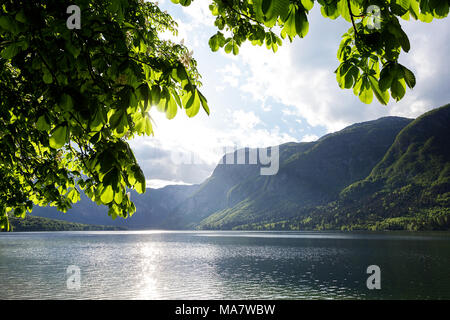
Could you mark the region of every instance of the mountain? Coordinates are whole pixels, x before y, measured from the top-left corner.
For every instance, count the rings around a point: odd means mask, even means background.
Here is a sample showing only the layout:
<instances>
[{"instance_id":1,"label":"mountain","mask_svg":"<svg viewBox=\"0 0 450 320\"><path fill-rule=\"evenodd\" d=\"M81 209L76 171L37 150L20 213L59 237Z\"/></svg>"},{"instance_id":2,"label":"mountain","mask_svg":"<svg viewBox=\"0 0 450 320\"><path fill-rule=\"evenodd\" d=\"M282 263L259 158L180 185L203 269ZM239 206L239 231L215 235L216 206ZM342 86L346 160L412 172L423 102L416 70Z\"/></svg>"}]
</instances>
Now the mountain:
<instances>
[{"instance_id":1,"label":"mountain","mask_svg":"<svg viewBox=\"0 0 450 320\"><path fill-rule=\"evenodd\" d=\"M375 166L370 175L363 180L351 185L343 190L337 211L341 212L345 210L352 213L348 218L353 218L353 224L369 226L375 229L446 230L450 228L450 104L422 115L402 130L382 160Z\"/></svg>"},{"instance_id":2,"label":"mountain","mask_svg":"<svg viewBox=\"0 0 450 320\"><path fill-rule=\"evenodd\" d=\"M279 172L275 175L260 175L261 164L219 164L209 178L200 185L190 186L170 186L160 189L150 189L145 195L131 194L138 211L129 220L117 219L112 222L105 208L98 206L85 197L66 214L62 214L52 208L37 208L33 210L33 215L55 218L81 223L118 225L130 228L154 228L175 229L198 228L210 229L224 228L229 229L249 224L295 217L300 209L319 206L337 199L341 190L352 183L365 178L376 164L381 160L399 132L413 120L396 117L386 117L377 120L355 124L333 134L329 134L314 142L304 143L287 143L279 146ZM240 150L224 156L224 160L231 157L236 159ZM244 153L248 163L249 155L254 149L246 149Z\"/></svg>"},{"instance_id":3,"label":"mountain","mask_svg":"<svg viewBox=\"0 0 450 320\"><path fill-rule=\"evenodd\" d=\"M122 226L132 229L286 229L290 230L309 229L335 229L350 230L359 229L382 230L388 229L427 230L436 230L450 229L450 150L448 140L450 136L450 105L433 110L414 120L400 117L386 117L371 121L354 124L340 131L326 135L314 142L302 143L288 143L278 146L279 153L278 172L274 175L261 175L262 164L249 164L249 158L257 150L251 149L239 150L224 156L222 162L227 164L219 164L208 179L198 185L169 186L159 189L149 189L145 195L131 194L138 211L130 218L111 220L105 208L98 206L85 197L64 215L51 208L37 208L32 211L35 215L82 223ZM235 163L244 154L247 164L228 164L230 159Z\"/></svg>"},{"instance_id":4,"label":"mountain","mask_svg":"<svg viewBox=\"0 0 450 320\"><path fill-rule=\"evenodd\" d=\"M200 228L233 228L240 225L277 219L283 219L296 216L300 209L313 207L330 202L338 197L341 190L352 183L364 178L370 173L372 169L383 157L393 142L396 136L412 120L398 117L388 117L353 125L333 134L327 135L315 142L304 144L291 145L295 150L280 153L280 168L278 174L271 176L263 176L259 175L241 182L228 191L229 207L210 215L199 223Z\"/></svg>"},{"instance_id":5,"label":"mountain","mask_svg":"<svg viewBox=\"0 0 450 320\"><path fill-rule=\"evenodd\" d=\"M448 140L450 136L450 104L428 112L412 122L400 131L392 145L381 160L372 170L367 177L349 185L341 191L337 200L322 206L300 210L295 218L263 224L258 223L240 228L299 229L332 229L353 230L357 229L374 230L450 230L450 147Z\"/></svg>"},{"instance_id":6,"label":"mountain","mask_svg":"<svg viewBox=\"0 0 450 320\"><path fill-rule=\"evenodd\" d=\"M68 210L67 213L61 213L53 207L37 207L33 208L32 215L43 217L79 223L102 225L108 225L125 227L131 229L168 228L166 221L170 216L174 208L191 194L197 190L198 185L173 185L158 189L147 189L146 193L142 195L132 191L131 198L137 208L135 213L131 218L111 220L106 207L97 205L82 193L81 201L73 205L72 209Z\"/></svg>"}]
</instances>

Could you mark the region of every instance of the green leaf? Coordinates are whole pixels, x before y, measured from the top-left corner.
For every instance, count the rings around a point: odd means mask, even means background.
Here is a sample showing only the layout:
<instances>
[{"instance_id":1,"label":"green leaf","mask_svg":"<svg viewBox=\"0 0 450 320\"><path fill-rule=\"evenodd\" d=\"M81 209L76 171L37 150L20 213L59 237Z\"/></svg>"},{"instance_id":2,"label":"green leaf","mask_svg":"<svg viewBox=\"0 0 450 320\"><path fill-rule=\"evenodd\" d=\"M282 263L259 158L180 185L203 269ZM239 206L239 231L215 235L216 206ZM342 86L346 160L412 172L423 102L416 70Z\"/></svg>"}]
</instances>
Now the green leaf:
<instances>
[{"instance_id":1,"label":"green leaf","mask_svg":"<svg viewBox=\"0 0 450 320\"><path fill-rule=\"evenodd\" d=\"M114 200L117 204L121 204L123 199L123 193L121 192L116 192L114 195Z\"/></svg>"},{"instance_id":2,"label":"green leaf","mask_svg":"<svg viewBox=\"0 0 450 320\"><path fill-rule=\"evenodd\" d=\"M159 86L155 85L151 87L150 94L151 100L151 104L155 106L159 104L161 97L161 89Z\"/></svg>"},{"instance_id":3,"label":"green leaf","mask_svg":"<svg viewBox=\"0 0 450 320\"><path fill-rule=\"evenodd\" d=\"M145 193L146 188L146 184L145 177L142 171L139 166L137 166L137 165L133 167L133 171L136 182L134 185L135 190L139 193L141 194Z\"/></svg>"},{"instance_id":4,"label":"green leaf","mask_svg":"<svg viewBox=\"0 0 450 320\"><path fill-rule=\"evenodd\" d=\"M312 0L301 0L301 3L304 8L309 11L310 10L312 9L314 5L314 1Z\"/></svg>"},{"instance_id":5,"label":"green leaf","mask_svg":"<svg viewBox=\"0 0 450 320\"><path fill-rule=\"evenodd\" d=\"M233 55L238 55L239 51L239 47L235 41L233 44L233 50L232 48Z\"/></svg>"},{"instance_id":6,"label":"green leaf","mask_svg":"<svg viewBox=\"0 0 450 320\"><path fill-rule=\"evenodd\" d=\"M226 53L231 53L232 50L234 50L234 40L230 39L226 44L224 49Z\"/></svg>"},{"instance_id":7,"label":"green leaf","mask_svg":"<svg viewBox=\"0 0 450 320\"><path fill-rule=\"evenodd\" d=\"M262 10L264 17L264 22L265 26L270 28L274 26L276 23L279 13L277 12L278 4L278 0L262 0ZM280 0L280 2L282 1L286 1L284 0Z\"/></svg>"},{"instance_id":8,"label":"green leaf","mask_svg":"<svg viewBox=\"0 0 450 320\"><path fill-rule=\"evenodd\" d=\"M147 115L145 118L145 132L149 137L153 132L151 121L149 117Z\"/></svg>"},{"instance_id":9,"label":"green leaf","mask_svg":"<svg viewBox=\"0 0 450 320\"><path fill-rule=\"evenodd\" d=\"M408 10L410 7L411 0L396 0L396 3L401 6L404 10Z\"/></svg>"},{"instance_id":10,"label":"green leaf","mask_svg":"<svg viewBox=\"0 0 450 320\"><path fill-rule=\"evenodd\" d=\"M107 185L102 191L100 196L100 200L105 204L107 204L113 201L114 196L114 192L112 187L111 185Z\"/></svg>"},{"instance_id":11,"label":"green leaf","mask_svg":"<svg viewBox=\"0 0 450 320\"><path fill-rule=\"evenodd\" d=\"M14 216L16 217L23 218L21 219L25 218L26 213L26 209L22 206L21 207L15 208L14 211Z\"/></svg>"},{"instance_id":12,"label":"green leaf","mask_svg":"<svg viewBox=\"0 0 450 320\"><path fill-rule=\"evenodd\" d=\"M372 102L373 98L373 91L370 85L370 83L366 75L365 77L362 77L362 81L359 93L359 97L360 101L366 104L370 104Z\"/></svg>"},{"instance_id":13,"label":"green leaf","mask_svg":"<svg viewBox=\"0 0 450 320\"><path fill-rule=\"evenodd\" d=\"M262 4L263 0L253 0L253 9L255 13L255 16L256 20L261 22L263 21L263 17L264 15L262 9Z\"/></svg>"},{"instance_id":14,"label":"green leaf","mask_svg":"<svg viewBox=\"0 0 450 320\"><path fill-rule=\"evenodd\" d=\"M302 38L306 36L309 30L309 25L306 14L304 11L299 11L299 9L296 13L295 18L295 23L296 31L299 37Z\"/></svg>"},{"instance_id":15,"label":"green leaf","mask_svg":"<svg viewBox=\"0 0 450 320\"><path fill-rule=\"evenodd\" d=\"M75 188L70 188L72 189L68 192L67 197L72 203L75 203L79 201L80 199L80 195L79 191Z\"/></svg>"},{"instance_id":16,"label":"green leaf","mask_svg":"<svg viewBox=\"0 0 450 320\"><path fill-rule=\"evenodd\" d=\"M61 97L61 107L65 110L69 111L73 109L73 101L71 96L67 94L63 94Z\"/></svg>"},{"instance_id":17,"label":"green leaf","mask_svg":"<svg viewBox=\"0 0 450 320\"><path fill-rule=\"evenodd\" d=\"M90 128L92 131L96 131L100 129L105 123L105 119L103 114L102 109L98 109L95 113L95 115L93 119L90 124Z\"/></svg>"},{"instance_id":18,"label":"green leaf","mask_svg":"<svg viewBox=\"0 0 450 320\"><path fill-rule=\"evenodd\" d=\"M409 88L413 89L416 83L416 79L414 73L403 65L400 65L404 74L404 77L405 81Z\"/></svg>"},{"instance_id":19,"label":"green leaf","mask_svg":"<svg viewBox=\"0 0 450 320\"><path fill-rule=\"evenodd\" d=\"M337 7L336 3L332 3L330 4L325 4L321 6L321 10L322 16L326 17L324 18L336 19L339 15L339 11L337 8Z\"/></svg>"},{"instance_id":20,"label":"green leaf","mask_svg":"<svg viewBox=\"0 0 450 320\"><path fill-rule=\"evenodd\" d=\"M200 91L197 91L198 94L202 105L202 107L207 114L210 115L210 111L207 103L207 100Z\"/></svg>"},{"instance_id":21,"label":"green leaf","mask_svg":"<svg viewBox=\"0 0 450 320\"><path fill-rule=\"evenodd\" d=\"M340 14L347 22L351 22L351 20L350 13L349 13L347 0L340 0L337 5L337 8Z\"/></svg>"},{"instance_id":22,"label":"green leaf","mask_svg":"<svg viewBox=\"0 0 450 320\"><path fill-rule=\"evenodd\" d=\"M295 17L296 11L294 6L291 6L291 8L289 12L288 17L284 24L283 30L282 31L289 36L293 38L294 37L297 35L297 31L295 23Z\"/></svg>"},{"instance_id":23,"label":"green leaf","mask_svg":"<svg viewBox=\"0 0 450 320\"><path fill-rule=\"evenodd\" d=\"M200 100L197 89L194 93L194 94L191 95L190 101L192 101L192 102L189 108L186 109L186 113L188 116L189 117L193 117L199 112L200 106Z\"/></svg>"},{"instance_id":24,"label":"green leaf","mask_svg":"<svg viewBox=\"0 0 450 320\"><path fill-rule=\"evenodd\" d=\"M116 131L119 132L123 132L128 125L128 122L126 112L120 109L121 110L116 110L116 112L110 117L109 122L111 129Z\"/></svg>"},{"instance_id":25,"label":"green leaf","mask_svg":"<svg viewBox=\"0 0 450 320\"><path fill-rule=\"evenodd\" d=\"M406 89L404 88L406 87L404 79L395 79L392 81L391 90L391 95L397 102L401 100L405 94Z\"/></svg>"},{"instance_id":26,"label":"green leaf","mask_svg":"<svg viewBox=\"0 0 450 320\"><path fill-rule=\"evenodd\" d=\"M167 104L166 115L167 119L172 119L176 116L178 108L177 104L173 96L170 96L169 100L168 98Z\"/></svg>"},{"instance_id":27,"label":"green leaf","mask_svg":"<svg viewBox=\"0 0 450 320\"><path fill-rule=\"evenodd\" d=\"M177 1L183 6L189 6L191 4L192 0L175 0Z\"/></svg>"},{"instance_id":28,"label":"green leaf","mask_svg":"<svg viewBox=\"0 0 450 320\"><path fill-rule=\"evenodd\" d=\"M111 185L113 188L114 189L118 190L118 186L120 178L120 174L117 168L118 167L113 166L111 170L110 170L104 175L103 176L101 180L104 186L105 185Z\"/></svg>"},{"instance_id":29,"label":"green leaf","mask_svg":"<svg viewBox=\"0 0 450 320\"><path fill-rule=\"evenodd\" d=\"M9 220L7 215L1 212L0 213L0 229L4 229L7 232L11 231L10 230L10 225Z\"/></svg>"},{"instance_id":30,"label":"green leaf","mask_svg":"<svg viewBox=\"0 0 450 320\"><path fill-rule=\"evenodd\" d=\"M40 131L49 131L51 128L50 124L45 115L41 115L38 119L36 123L36 128Z\"/></svg>"},{"instance_id":31,"label":"green leaf","mask_svg":"<svg viewBox=\"0 0 450 320\"><path fill-rule=\"evenodd\" d=\"M219 35L217 34L210 38L208 43L212 51L215 52L219 50L220 46Z\"/></svg>"},{"instance_id":32,"label":"green leaf","mask_svg":"<svg viewBox=\"0 0 450 320\"><path fill-rule=\"evenodd\" d=\"M53 82L53 78L49 71L46 69L44 69L43 80L45 84L51 84Z\"/></svg>"},{"instance_id":33,"label":"green leaf","mask_svg":"<svg viewBox=\"0 0 450 320\"><path fill-rule=\"evenodd\" d=\"M275 22L279 16L282 20L284 20L288 12L290 4L290 0L273 0L270 7L269 11L266 16L268 20L275 20Z\"/></svg>"},{"instance_id":34,"label":"green leaf","mask_svg":"<svg viewBox=\"0 0 450 320\"><path fill-rule=\"evenodd\" d=\"M435 17L440 18L444 18L448 16L450 3L448 1L444 1L434 0L434 8L433 13Z\"/></svg>"},{"instance_id":35,"label":"green leaf","mask_svg":"<svg viewBox=\"0 0 450 320\"><path fill-rule=\"evenodd\" d=\"M15 22L8 16L3 15L1 16L0 17L0 28L1 28L14 34L16 31L17 26Z\"/></svg>"},{"instance_id":36,"label":"green leaf","mask_svg":"<svg viewBox=\"0 0 450 320\"><path fill-rule=\"evenodd\" d=\"M359 76L359 69L355 66L351 66L344 76L344 87L348 89L352 88L354 85Z\"/></svg>"},{"instance_id":37,"label":"green leaf","mask_svg":"<svg viewBox=\"0 0 450 320\"><path fill-rule=\"evenodd\" d=\"M15 15L15 19L20 22L25 24L26 22L27 24L27 18L24 13L24 10L23 9L21 10Z\"/></svg>"},{"instance_id":38,"label":"green leaf","mask_svg":"<svg viewBox=\"0 0 450 320\"><path fill-rule=\"evenodd\" d=\"M58 125L53 131L50 137L49 142L51 148L57 149L61 148L68 140L68 129L66 125Z\"/></svg>"},{"instance_id":39,"label":"green leaf","mask_svg":"<svg viewBox=\"0 0 450 320\"><path fill-rule=\"evenodd\" d=\"M7 60L11 59L15 56L20 52L20 48L17 44L13 43L14 44L9 45L4 49L1 51L0 56Z\"/></svg>"},{"instance_id":40,"label":"green leaf","mask_svg":"<svg viewBox=\"0 0 450 320\"><path fill-rule=\"evenodd\" d=\"M195 97L192 93L192 91L189 91L183 95L182 98L182 104L183 104L185 109L188 109L192 107Z\"/></svg>"},{"instance_id":41,"label":"green leaf","mask_svg":"<svg viewBox=\"0 0 450 320\"><path fill-rule=\"evenodd\" d=\"M391 66L385 66L382 70L380 74L379 85L379 87L381 91L385 91L389 89L390 88L395 77L394 76L395 72Z\"/></svg>"},{"instance_id":42,"label":"green leaf","mask_svg":"<svg viewBox=\"0 0 450 320\"><path fill-rule=\"evenodd\" d=\"M374 94L377 99L381 104L386 105L389 101L389 94L387 90L385 91L380 90L378 82L376 78L372 76L369 76L369 78L370 84Z\"/></svg>"}]
</instances>

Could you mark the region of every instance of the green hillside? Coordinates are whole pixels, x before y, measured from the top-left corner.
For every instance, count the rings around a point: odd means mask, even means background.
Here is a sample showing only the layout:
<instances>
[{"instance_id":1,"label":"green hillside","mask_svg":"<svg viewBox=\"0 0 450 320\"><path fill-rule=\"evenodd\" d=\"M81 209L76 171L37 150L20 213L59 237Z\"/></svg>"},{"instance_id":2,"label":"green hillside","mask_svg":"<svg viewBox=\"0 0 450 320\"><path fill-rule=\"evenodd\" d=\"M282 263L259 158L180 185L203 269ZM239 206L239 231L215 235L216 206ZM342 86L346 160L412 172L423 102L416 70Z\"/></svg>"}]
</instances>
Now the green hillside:
<instances>
[{"instance_id":1,"label":"green hillside","mask_svg":"<svg viewBox=\"0 0 450 320\"><path fill-rule=\"evenodd\" d=\"M450 230L450 104L440 108L432 110L413 121L401 131L381 161L377 164L366 178L354 183L343 189L338 200L325 205L298 211L297 218L263 224L255 224L251 226L240 226L240 228L309 229L336 229L351 230L358 229L381 230Z\"/></svg>"},{"instance_id":2,"label":"green hillside","mask_svg":"<svg viewBox=\"0 0 450 320\"><path fill-rule=\"evenodd\" d=\"M342 208L361 206L360 211L364 208L366 215L372 215L371 220L367 219L366 224L370 221L377 221L379 225L374 225L379 228L424 229L449 229L450 223L450 104L446 106L433 110L421 116L401 131L394 143L381 162L377 165L366 179L347 188L342 193Z\"/></svg>"},{"instance_id":3,"label":"green hillside","mask_svg":"<svg viewBox=\"0 0 450 320\"><path fill-rule=\"evenodd\" d=\"M24 218L10 217L10 223L11 231L76 231L90 231L113 230L123 230L124 228L108 226L92 225L78 223L74 223L60 220L45 218L28 215Z\"/></svg>"}]
</instances>

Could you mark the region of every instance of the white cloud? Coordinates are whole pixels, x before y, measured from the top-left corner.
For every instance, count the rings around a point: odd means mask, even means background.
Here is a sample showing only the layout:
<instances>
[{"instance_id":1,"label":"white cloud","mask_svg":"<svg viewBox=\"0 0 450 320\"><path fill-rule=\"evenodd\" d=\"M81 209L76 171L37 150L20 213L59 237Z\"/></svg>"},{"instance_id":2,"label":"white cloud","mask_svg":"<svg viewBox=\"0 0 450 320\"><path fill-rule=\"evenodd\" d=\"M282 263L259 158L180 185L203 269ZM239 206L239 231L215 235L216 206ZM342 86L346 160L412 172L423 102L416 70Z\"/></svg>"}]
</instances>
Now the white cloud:
<instances>
[{"instance_id":1,"label":"white cloud","mask_svg":"<svg viewBox=\"0 0 450 320\"><path fill-rule=\"evenodd\" d=\"M270 99L292 108L282 110L284 115L295 115L306 120L311 127L324 126L328 132L333 132L353 123L370 120L389 115L415 117L430 109L449 102L450 94L448 90L449 68L447 61L448 49L449 21L442 21L426 24L415 21L407 24L406 30L411 39L412 48L410 53L401 55L401 62L415 71L418 83L414 90L408 90L404 99L398 103L391 101L387 107L380 105L376 100L370 105L362 104L351 90L341 90L337 85L333 71L338 65L335 53L339 44L339 37L343 32L341 26L349 28L345 22L325 20L316 9L310 16L310 34L304 39L296 39L293 44L285 43L276 54L264 49L246 44L241 48L239 56L240 62L248 69L250 76L246 79L241 79L241 90L251 95L256 102L263 103Z\"/></svg>"},{"instance_id":2,"label":"white cloud","mask_svg":"<svg viewBox=\"0 0 450 320\"><path fill-rule=\"evenodd\" d=\"M308 135L304 135L301 140L301 142L307 142L316 141L319 137L317 135L313 135L309 134Z\"/></svg>"},{"instance_id":3,"label":"white cloud","mask_svg":"<svg viewBox=\"0 0 450 320\"><path fill-rule=\"evenodd\" d=\"M233 113L233 119L234 123L238 124L241 129L250 129L254 128L257 124L261 123L260 117L256 116L254 112L247 112L243 110L238 110Z\"/></svg>"},{"instance_id":4,"label":"white cloud","mask_svg":"<svg viewBox=\"0 0 450 320\"><path fill-rule=\"evenodd\" d=\"M293 110L286 108L282 109L283 116L284 115L289 116L293 116L298 114L298 112L296 112Z\"/></svg>"},{"instance_id":5,"label":"white cloud","mask_svg":"<svg viewBox=\"0 0 450 320\"><path fill-rule=\"evenodd\" d=\"M228 74L232 76L237 77L241 76L241 71L234 62L230 64L226 65L226 67L218 71L223 73L225 74Z\"/></svg>"},{"instance_id":6,"label":"white cloud","mask_svg":"<svg viewBox=\"0 0 450 320\"><path fill-rule=\"evenodd\" d=\"M225 84L228 84L233 87L237 87L239 84L239 79L241 75L241 70L237 67L235 63L232 63L227 65L222 69L218 70L222 75L222 79Z\"/></svg>"},{"instance_id":7,"label":"white cloud","mask_svg":"<svg viewBox=\"0 0 450 320\"><path fill-rule=\"evenodd\" d=\"M225 54L221 49L219 53L211 53L207 43L209 38L216 30L206 26L213 26L214 19L208 8L210 0L196 0L187 8L164 1L170 13L172 9L181 14L175 15L179 24L179 36L174 39L178 42L183 38L188 47L194 49L204 85L201 91L207 96L212 114L207 118L202 111L195 118L189 119L183 114L179 114L175 119L168 121L163 114L151 111L156 122L155 137L137 138L131 144L146 175L152 181L174 181L178 183L199 183L209 176L222 155L224 147L264 147L299 140L293 136L295 132L303 134L302 141L315 141L324 130L330 132L338 130L348 125L389 115L415 117L432 108L448 103L450 99L448 84L450 73L446 60L449 50L449 19L429 24L419 22L403 23L411 41L411 50L409 54L402 54L400 62L414 71L417 77L417 84L414 90L408 90L404 99L399 103L391 102L386 108L375 101L369 106L361 103L351 90L341 90L336 83L334 71L338 64L336 53L342 35L351 26L341 19L333 20L323 18L317 7L309 14L310 32L304 39L295 39L294 44L284 43L275 54L263 47L254 47L247 43L240 49L240 54L236 56ZM174 152L197 159L197 165L180 165L173 161Z\"/></svg>"},{"instance_id":8,"label":"white cloud","mask_svg":"<svg viewBox=\"0 0 450 320\"><path fill-rule=\"evenodd\" d=\"M311 126L324 126L330 131L338 130L352 122L353 119L345 119L345 114L349 114L348 106L343 105L343 95L338 90L334 75L331 70L323 67L311 68L302 68L303 64L298 67L295 66L295 51L292 46L286 45L275 54L262 48L245 45L241 50L243 62L249 69L251 75L240 88L244 91L252 95L254 99L262 103L271 98L284 105L295 107L291 109L283 109L285 115L296 115L306 119ZM304 61L305 67L308 62Z\"/></svg>"},{"instance_id":9,"label":"white cloud","mask_svg":"<svg viewBox=\"0 0 450 320\"><path fill-rule=\"evenodd\" d=\"M156 189L162 188L168 185L192 185L181 181L172 180L154 179L149 179L151 180L146 180L146 184L147 188L151 188Z\"/></svg>"},{"instance_id":10,"label":"white cloud","mask_svg":"<svg viewBox=\"0 0 450 320\"><path fill-rule=\"evenodd\" d=\"M272 110L272 106L271 105L267 105L263 104L261 107L261 108L264 112L268 112Z\"/></svg>"},{"instance_id":11,"label":"white cloud","mask_svg":"<svg viewBox=\"0 0 450 320\"><path fill-rule=\"evenodd\" d=\"M151 109L151 115L156 124L154 127L155 137L137 137L130 143L147 177L151 179L182 181L186 183L199 183L209 176L225 152L226 148L263 147L278 145L282 143L297 140L286 133L281 132L279 127L275 127L269 130L254 127L262 122L255 113L242 110L237 110L223 120L227 127L220 127L213 125L212 121L200 114L193 118L189 118L182 114L169 121L163 114Z\"/></svg>"},{"instance_id":12,"label":"white cloud","mask_svg":"<svg viewBox=\"0 0 450 320\"><path fill-rule=\"evenodd\" d=\"M187 7L183 7L183 12L192 19L192 23L199 25L206 25L210 26L214 25L215 17L211 13L209 9L209 5L211 4L211 0L195 0Z\"/></svg>"}]
</instances>

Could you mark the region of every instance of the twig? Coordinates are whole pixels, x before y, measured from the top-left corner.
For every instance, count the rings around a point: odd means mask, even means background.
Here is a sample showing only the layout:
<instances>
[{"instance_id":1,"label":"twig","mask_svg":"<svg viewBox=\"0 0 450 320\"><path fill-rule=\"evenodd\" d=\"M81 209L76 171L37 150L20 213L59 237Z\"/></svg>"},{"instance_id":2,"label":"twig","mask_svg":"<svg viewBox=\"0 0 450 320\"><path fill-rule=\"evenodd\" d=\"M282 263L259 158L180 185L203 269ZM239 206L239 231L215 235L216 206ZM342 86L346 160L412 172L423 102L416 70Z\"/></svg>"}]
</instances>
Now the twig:
<instances>
[{"instance_id":1,"label":"twig","mask_svg":"<svg viewBox=\"0 0 450 320\"><path fill-rule=\"evenodd\" d=\"M223 1L227 6L229 8L234 12L243 17L253 21L260 25L262 24L261 22L253 18L252 17L237 10L227 1Z\"/></svg>"},{"instance_id":2,"label":"twig","mask_svg":"<svg viewBox=\"0 0 450 320\"><path fill-rule=\"evenodd\" d=\"M347 0L347 3L348 7L351 20L352 24L355 34L355 38L358 37L358 34L356 26L354 21L354 17L355 17L352 12L351 7L351 5L350 0Z\"/></svg>"}]
</instances>

